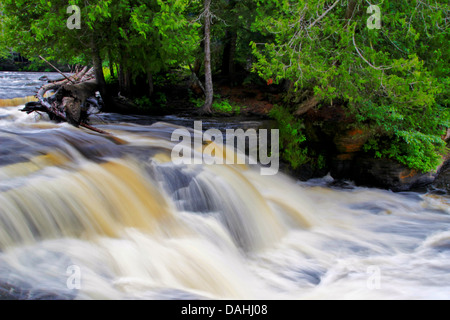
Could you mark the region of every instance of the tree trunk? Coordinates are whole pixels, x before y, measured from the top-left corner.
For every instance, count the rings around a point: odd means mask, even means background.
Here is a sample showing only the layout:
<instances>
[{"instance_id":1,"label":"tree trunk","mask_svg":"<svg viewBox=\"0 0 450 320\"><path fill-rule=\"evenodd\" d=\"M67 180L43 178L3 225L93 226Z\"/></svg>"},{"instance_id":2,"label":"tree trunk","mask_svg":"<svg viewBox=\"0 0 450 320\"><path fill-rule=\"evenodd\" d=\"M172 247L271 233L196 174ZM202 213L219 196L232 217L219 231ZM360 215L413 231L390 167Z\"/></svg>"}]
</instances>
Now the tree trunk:
<instances>
[{"instance_id":1,"label":"tree trunk","mask_svg":"<svg viewBox=\"0 0 450 320\"><path fill-rule=\"evenodd\" d=\"M347 20L351 19L353 15L357 2L356 0L350 0L348 3L346 11L345 18Z\"/></svg>"},{"instance_id":2,"label":"tree trunk","mask_svg":"<svg viewBox=\"0 0 450 320\"><path fill-rule=\"evenodd\" d=\"M147 72L148 82L148 92L150 98L152 96L154 91L153 76L151 71L149 71Z\"/></svg>"},{"instance_id":3,"label":"tree trunk","mask_svg":"<svg viewBox=\"0 0 450 320\"><path fill-rule=\"evenodd\" d=\"M225 36L225 44L223 52L222 63L222 75L225 76L229 76L230 55L231 51L231 36L232 38L231 32L227 29Z\"/></svg>"},{"instance_id":4,"label":"tree trunk","mask_svg":"<svg viewBox=\"0 0 450 320\"><path fill-rule=\"evenodd\" d=\"M94 94L99 90L98 83L93 74L93 69L84 68L81 72L66 79L44 85L40 88L36 96L40 102L28 102L21 111L29 114L35 112L44 112L48 114L51 120L68 122L76 127L81 126L99 133L110 135L103 131L88 125L88 116L87 112L88 106L93 106L99 108L99 102ZM46 95L52 91L56 92L52 95ZM81 110L83 105L85 110Z\"/></svg>"},{"instance_id":5,"label":"tree trunk","mask_svg":"<svg viewBox=\"0 0 450 320\"><path fill-rule=\"evenodd\" d=\"M103 71L102 58L101 60L99 49L97 45L96 44L95 39L92 39L91 43L92 57L95 77L98 85L99 91L105 104L106 110L110 105L111 107L111 100L107 90L106 83Z\"/></svg>"},{"instance_id":6,"label":"tree trunk","mask_svg":"<svg viewBox=\"0 0 450 320\"><path fill-rule=\"evenodd\" d=\"M125 69L122 63L119 68L119 90L121 95L123 96L127 96L130 94L131 90L131 78L129 70Z\"/></svg>"},{"instance_id":7,"label":"tree trunk","mask_svg":"<svg viewBox=\"0 0 450 320\"><path fill-rule=\"evenodd\" d=\"M121 56L119 70L119 90L121 95L123 96L127 96L130 94L131 90L131 78L129 70L125 67L127 64L127 58L123 56Z\"/></svg>"},{"instance_id":8,"label":"tree trunk","mask_svg":"<svg viewBox=\"0 0 450 320\"><path fill-rule=\"evenodd\" d=\"M118 68L118 73L119 89L120 93L124 92L124 75L123 62L122 60Z\"/></svg>"},{"instance_id":9,"label":"tree trunk","mask_svg":"<svg viewBox=\"0 0 450 320\"><path fill-rule=\"evenodd\" d=\"M235 58L237 42L237 32L233 31L226 31L226 43L224 49L222 61L222 75L229 77L230 83L233 84L235 77Z\"/></svg>"},{"instance_id":10,"label":"tree trunk","mask_svg":"<svg viewBox=\"0 0 450 320\"><path fill-rule=\"evenodd\" d=\"M233 86L235 81L235 59L237 43L237 33L236 29L228 28L226 32L225 39L225 44L222 63L222 75L227 76L231 85ZM237 2L236 0L229 0L229 4L228 4L227 8L231 13L235 9Z\"/></svg>"},{"instance_id":11,"label":"tree trunk","mask_svg":"<svg viewBox=\"0 0 450 320\"><path fill-rule=\"evenodd\" d=\"M201 112L210 114L212 111L213 95L214 95L212 78L211 57L211 11L210 13L211 0L206 0L204 5L205 9L205 38L204 42L205 56L205 97L206 95L205 103Z\"/></svg>"},{"instance_id":12,"label":"tree trunk","mask_svg":"<svg viewBox=\"0 0 450 320\"><path fill-rule=\"evenodd\" d=\"M234 86L235 84L236 75L235 64L235 60L237 45L237 32L232 32L230 42L230 52L228 68L229 77L231 85Z\"/></svg>"}]
</instances>

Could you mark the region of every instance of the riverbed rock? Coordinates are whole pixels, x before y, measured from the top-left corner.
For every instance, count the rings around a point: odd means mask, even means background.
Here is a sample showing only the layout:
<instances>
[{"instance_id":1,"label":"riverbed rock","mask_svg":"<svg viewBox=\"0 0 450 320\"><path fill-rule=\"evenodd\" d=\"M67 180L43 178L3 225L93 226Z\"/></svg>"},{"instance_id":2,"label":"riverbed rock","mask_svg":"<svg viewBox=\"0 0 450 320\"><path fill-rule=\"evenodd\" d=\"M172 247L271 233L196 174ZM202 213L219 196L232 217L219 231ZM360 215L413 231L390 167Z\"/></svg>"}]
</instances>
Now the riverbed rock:
<instances>
[{"instance_id":1,"label":"riverbed rock","mask_svg":"<svg viewBox=\"0 0 450 320\"><path fill-rule=\"evenodd\" d=\"M450 159L446 161L446 162L439 171L439 172L436 179L433 184L434 188L445 190L450 194Z\"/></svg>"},{"instance_id":2,"label":"riverbed rock","mask_svg":"<svg viewBox=\"0 0 450 320\"><path fill-rule=\"evenodd\" d=\"M364 145L370 137L370 131L362 129L355 129L347 130L343 132L336 135L334 139L334 143L339 153L344 157L349 154L354 154L361 151Z\"/></svg>"},{"instance_id":3,"label":"riverbed rock","mask_svg":"<svg viewBox=\"0 0 450 320\"><path fill-rule=\"evenodd\" d=\"M388 189L398 192L402 191L406 191L423 188L433 183L437 175L438 174L432 172L426 173L421 173L416 170L410 169L403 165L395 161L388 159L378 159L361 157L355 160L352 164L351 175L356 184L361 185L371 186Z\"/></svg>"}]
</instances>

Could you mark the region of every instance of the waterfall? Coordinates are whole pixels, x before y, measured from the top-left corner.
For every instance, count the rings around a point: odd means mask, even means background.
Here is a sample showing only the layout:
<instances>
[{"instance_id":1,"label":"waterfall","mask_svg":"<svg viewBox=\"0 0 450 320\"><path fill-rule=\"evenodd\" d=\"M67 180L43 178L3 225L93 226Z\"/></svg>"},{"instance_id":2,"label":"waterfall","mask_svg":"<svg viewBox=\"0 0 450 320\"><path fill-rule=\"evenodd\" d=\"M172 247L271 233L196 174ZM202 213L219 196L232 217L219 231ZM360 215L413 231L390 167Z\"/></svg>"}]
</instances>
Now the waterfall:
<instances>
[{"instance_id":1,"label":"waterfall","mask_svg":"<svg viewBox=\"0 0 450 320\"><path fill-rule=\"evenodd\" d=\"M443 196L411 193L396 194L388 191L364 188L338 189L328 187L326 179L301 183L281 173L275 176L261 176L258 166L240 165L176 165L169 160L174 145L169 136L179 126L163 122L146 125L133 124L127 117L115 116L114 122L99 118L96 126L117 136L117 140L65 124L56 124L19 112L17 107L0 107L0 298L19 299L292 299L431 298L448 299L450 290L449 199ZM0 105L14 104L5 100Z\"/></svg>"}]
</instances>

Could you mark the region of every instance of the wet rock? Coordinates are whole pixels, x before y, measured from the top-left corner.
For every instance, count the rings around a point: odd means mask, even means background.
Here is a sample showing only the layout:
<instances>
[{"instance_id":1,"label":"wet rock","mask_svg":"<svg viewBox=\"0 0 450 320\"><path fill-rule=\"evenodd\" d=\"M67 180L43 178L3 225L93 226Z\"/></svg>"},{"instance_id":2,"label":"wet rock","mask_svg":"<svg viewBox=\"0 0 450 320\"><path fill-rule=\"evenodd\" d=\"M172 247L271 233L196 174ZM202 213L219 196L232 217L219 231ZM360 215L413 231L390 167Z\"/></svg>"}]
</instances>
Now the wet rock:
<instances>
[{"instance_id":1,"label":"wet rock","mask_svg":"<svg viewBox=\"0 0 450 320\"><path fill-rule=\"evenodd\" d=\"M355 185L350 182L351 181L341 180L335 180L331 182L327 185L331 188L343 189L347 190L351 190L355 189Z\"/></svg>"},{"instance_id":2,"label":"wet rock","mask_svg":"<svg viewBox=\"0 0 450 320\"><path fill-rule=\"evenodd\" d=\"M410 169L394 160L386 159L376 159L371 157L364 152L364 146L370 138L377 133L370 129L352 126L357 121L344 112L344 108L337 106L324 106L320 108L313 108L306 113L303 118L305 122L305 132L309 143L308 148L326 157L326 168L333 178L340 182L350 180L359 186L375 187L385 189L389 189L397 192L413 190L417 191L422 190L433 183L437 176L437 172L423 173ZM295 175L300 178L313 178L318 175L312 168L302 167L302 173ZM448 183L449 179L444 176L440 185ZM450 139L449 131L442 139Z\"/></svg>"},{"instance_id":3,"label":"wet rock","mask_svg":"<svg viewBox=\"0 0 450 320\"><path fill-rule=\"evenodd\" d=\"M365 157L359 157L352 160L336 160L333 164L332 176L339 179L348 178L352 180L358 185L388 189L398 192L403 191L408 191L425 187L433 183L436 177L437 173L423 173L410 169L399 163L388 159L376 159Z\"/></svg>"},{"instance_id":4,"label":"wet rock","mask_svg":"<svg viewBox=\"0 0 450 320\"><path fill-rule=\"evenodd\" d=\"M433 187L438 189L445 190L449 193L450 193L450 159L446 161L446 162L442 167L439 172L435 181L434 182Z\"/></svg>"},{"instance_id":5,"label":"wet rock","mask_svg":"<svg viewBox=\"0 0 450 320\"><path fill-rule=\"evenodd\" d=\"M367 141L370 136L370 132L368 130L358 129L353 129L344 132L335 136L334 141L336 148L340 154L341 158L351 158L351 155L361 151L364 145Z\"/></svg>"}]
</instances>

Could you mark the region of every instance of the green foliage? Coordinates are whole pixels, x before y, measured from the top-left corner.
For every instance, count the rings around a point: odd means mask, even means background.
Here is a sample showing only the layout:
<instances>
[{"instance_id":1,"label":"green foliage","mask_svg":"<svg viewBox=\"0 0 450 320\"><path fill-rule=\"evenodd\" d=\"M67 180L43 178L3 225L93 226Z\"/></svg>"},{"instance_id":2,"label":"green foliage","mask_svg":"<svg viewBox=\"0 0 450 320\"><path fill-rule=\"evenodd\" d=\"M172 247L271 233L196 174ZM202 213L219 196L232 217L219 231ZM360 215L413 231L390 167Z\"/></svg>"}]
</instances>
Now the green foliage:
<instances>
[{"instance_id":1,"label":"green foliage","mask_svg":"<svg viewBox=\"0 0 450 320\"><path fill-rule=\"evenodd\" d=\"M440 137L449 126L450 51L448 47L449 31L448 25L449 3L443 0L410 1L406 0L385 0L379 2L382 18L382 29L367 29L368 2L353 0L218 0L211 3L214 16L213 36L215 65L219 66L224 46L231 34L237 36L234 61L246 66L251 62L250 53L258 60L252 65L255 75L246 79L247 84L272 79L276 84L288 79L292 85L291 102L301 103L313 93L322 104L340 104L350 117L356 119L355 126L368 128L375 133L364 150L375 157L388 157L420 171L429 171L436 167L444 150L444 145ZM68 64L90 64L97 50L103 60L118 66L135 77L153 75L155 88L176 83L188 69L179 66L192 66L196 60L202 60L200 43L203 36L201 27L203 0L41 0L30 3L25 0L1 0L0 10L3 14L0 23L0 56L6 56L11 47L30 58L41 54L50 60L68 59ZM297 167L311 160L313 151L309 150L301 121L292 116L292 109L274 108L272 116L280 122L284 144L284 158ZM69 14L65 11L70 4L81 7L81 30L69 30L66 25ZM224 113L239 114L241 108L220 97L214 102L213 110ZM138 99L138 105L145 109L152 105L165 105L167 97L157 93L152 100ZM108 67L103 70L107 83L113 82ZM315 156L320 167L325 161L323 156ZM200 107L204 101L192 101ZM182 73L172 72L178 68Z\"/></svg>"},{"instance_id":2,"label":"green foliage","mask_svg":"<svg viewBox=\"0 0 450 320\"><path fill-rule=\"evenodd\" d=\"M184 76L182 69L181 71L180 71L176 69L173 69L168 72L161 72L157 74L153 77L153 82L155 86L163 87L165 86L178 84L180 80L178 80Z\"/></svg>"},{"instance_id":3,"label":"green foliage","mask_svg":"<svg viewBox=\"0 0 450 320\"><path fill-rule=\"evenodd\" d=\"M135 98L133 102L137 106L139 110L146 112L150 111L152 108L152 102L149 97L145 96L142 97L136 98Z\"/></svg>"},{"instance_id":4,"label":"green foliage","mask_svg":"<svg viewBox=\"0 0 450 320\"><path fill-rule=\"evenodd\" d=\"M220 98L220 96L216 95L215 94L215 99L213 103L212 108L215 112L224 113L234 115L240 115L243 107L235 103L228 101L230 100ZM202 99L191 99L191 103L197 108L202 108L204 104L204 100Z\"/></svg>"},{"instance_id":5,"label":"green foliage","mask_svg":"<svg viewBox=\"0 0 450 320\"><path fill-rule=\"evenodd\" d=\"M106 83L108 84L112 84L116 81L115 80L112 76L111 73L111 69L110 71L109 67L103 67L103 71Z\"/></svg>"},{"instance_id":6,"label":"green foliage","mask_svg":"<svg viewBox=\"0 0 450 320\"><path fill-rule=\"evenodd\" d=\"M10 58L11 54L10 50L5 46L0 46L0 59L5 59Z\"/></svg>"},{"instance_id":7,"label":"green foliage","mask_svg":"<svg viewBox=\"0 0 450 320\"><path fill-rule=\"evenodd\" d=\"M0 38L0 47L13 47L18 51L28 56L43 55L52 60L69 57L86 64L90 63L94 48L99 51L104 61L108 59L119 64L134 75L141 73L157 73L184 62L193 60L193 52L200 41L198 23L191 23L185 16L190 4L189 0L152 0L148 1L138 0L127 0L113 1L95 0L87 2L83 0L57 0L37 1L30 6L29 1L3 0L1 6L2 16L1 27L4 33ZM81 29L69 30L65 24L70 15L65 12L69 5L78 5L81 10Z\"/></svg>"},{"instance_id":8,"label":"green foliage","mask_svg":"<svg viewBox=\"0 0 450 320\"><path fill-rule=\"evenodd\" d=\"M204 104L204 100L199 98L195 98L191 97L190 99L190 103L196 108L202 108Z\"/></svg>"},{"instance_id":9,"label":"green foliage","mask_svg":"<svg viewBox=\"0 0 450 320\"><path fill-rule=\"evenodd\" d=\"M440 153L443 149L443 143L440 137L448 126L449 78L449 65L450 53L448 49L449 30L448 26L449 2L444 0L414 2L403 0L389 0L381 1L382 26L381 30L367 28L367 19L371 16L366 12L369 3L351 0L338 3L325 0L276 1L270 0L258 0L257 18L252 29L267 35L264 42L252 42L252 49L258 60L253 70L265 79L273 79L277 84L285 78L293 82L293 98L302 98L304 92L313 93L322 103L338 103L344 107L348 114L356 118L358 126L366 126L378 133L366 147L367 152L373 152L374 156L389 157L419 171L428 171L436 168L440 161ZM354 11L350 10L351 3L355 4Z\"/></svg>"},{"instance_id":10,"label":"green foliage","mask_svg":"<svg viewBox=\"0 0 450 320\"><path fill-rule=\"evenodd\" d=\"M251 0L222 0L218 1L215 9L218 15L222 18L224 23L220 24L223 34L221 39L225 39L226 34L223 32L227 31L236 34L237 40L236 42L235 63L245 66L248 64L248 60L252 57L252 51L249 45L250 41L259 41L261 36L259 32L253 32L250 27L256 18L257 1ZM217 29L218 25L214 27Z\"/></svg>"},{"instance_id":11,"label":"green foliage","mask_svg":"<svg viewBox=\"0 0 450 320\"><path fill-rule=\"evenodd\" d=\"M156 103L160 106L165 106L167 102L167 97L165 93L161 92L156 92L156 100L155 98Z\"/></svg>"},{"instance_id":12,"label":"green foliage","mask_svg":"<svg viewBox=\"0 0 450 320\"><path fill-rule=\"evenodd\" d=\"M450 116L449 109L438 106L422 110L421 114L416 114L412 111L399 113L397 109L390 106L374 106L369 103L362 105L367 109L361 109L365 111L359 114L359 121L363 121L379 132L364 146L365 151L379 158L387 158L394 159L410 168L425 172L434 170L441 162L442 158L441 154L445 153L445 143L441 138L444 132L442 129L450 127L449 124Z\"/></svg>"},{"instance_id":13,"label":"green foliage","mask_svg":"<svg viewBox=\"0 0 450 320\"><path fill-rule=\"evenodd\" d=\"M254 84L259 85L264 85L265 83L263 79L256 74L254 73L250 73L244 80L242 84L245 86L246 85L250 85Z\"/></svg>"},{"instance_id":14,"label":"green foliage","mask_svg":"<svg viewBox=\"0 0 450 320\"><path fill-rule=\"evenodd\" d=\"M172 0L168 1L156 0L151 1L135 1L135 4L126 6L128 9L125 15L128 20L127 24L119 27L119 33L117 41L114 41L119 45L113 49L115 57L126 54L129 58L126 63L131 72L150 72L154 74L158 73L171 67L176 66L187 61L193 62L193 53L197 48L198 43L200 42L199 33L200 23L191 23L184 15L189 8L190 1L186 0ZM123 18L124 13L118 14L123 17L112 19L117 21L117 25L120 25Z\"/></svg>"},{"instance_id":15,"label":"green foliage","mask_svg":"<svg viewBox=\"0 0 450 320\"><path fill-rule=\"evenodd\" d=\"M161 111L161 108L165 108L167 103L167 96L162 92L156 92L152 98L147 97L149 96L144 96L136 98L133 101L140 111L144 113L150 113L157 112Z\"/></svg>"},{"instance_id":16,"label":"green foliage","mask_svg":"<svg viewBox=\"0 0 450 320\"><path fill-rule=\"evenodd\" d=\"M280 140L281 156L283 160L288 162L295 169L299 168L302 165L311 161L311 159L308 155L308 148L305 143L307 139L304 133L305 128L303 122L292 115L290 111L283 107L279 106L275 106L270 112L270 116L277 121L279 126Z\"/></svg>"},{"instance_id":17,"label":"green foliage","mask_svg":"<svg viewBox=\"0 0 450 320\"><path fill-rule=\"evenodd\" d=\"M213 107L213 110L224 113L234 113L235 111L235 106L234 106L227 100L221 100L217 101L217 99L213 104L212 109Z\"/></svg>"},{"instance_id":18,"label":"green foliage","mask_svg":"<svg viewBox=\"0 0 450 320\"><path fill-rule=\"evenodd\" d=\"M20 71L31 72L41 71L46 72L50 72L55 70L50 67L50 66L43 61L41 60L31 60L29 64L24 66L20 68Z\"/></svg>"}]
</instances>

